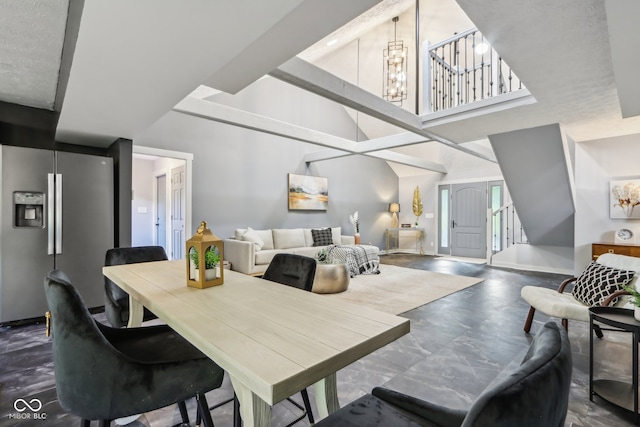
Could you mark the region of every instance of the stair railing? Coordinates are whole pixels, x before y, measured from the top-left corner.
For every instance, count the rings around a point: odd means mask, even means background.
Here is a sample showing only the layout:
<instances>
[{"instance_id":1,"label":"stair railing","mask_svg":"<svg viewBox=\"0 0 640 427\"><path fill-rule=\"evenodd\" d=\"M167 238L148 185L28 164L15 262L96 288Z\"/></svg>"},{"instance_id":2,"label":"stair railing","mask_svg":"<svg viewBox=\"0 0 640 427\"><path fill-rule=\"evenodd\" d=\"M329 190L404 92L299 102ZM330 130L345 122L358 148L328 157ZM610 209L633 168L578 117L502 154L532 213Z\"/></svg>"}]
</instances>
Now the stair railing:
<instances>
[{"instance_id":1,"label":"stair railing","mask_svg":"<svg viewBox=\"0 0 640 427\"><path fill-rule=\"evenodd\" d=\"M491 260L494 255L516 244L528 244L528 240L514 206L511 202L495 210L488 209L489 219L487 226L487 264L491 265Z\"/></svg>"},{"instance_id":2,"label":"stair railing","mask_svg":"<svg viewBox=\"0 0 640 427\"><path fill-rule=\"evenodd\" d=\"M432 45L428 41L424 43L424 67L425 71L424 78L425 97L424 106L426 112L434 112L471 103L480 100L523 89L522 83L477 29L473 28L443 41Z\"/></svg>"}]
</instances>

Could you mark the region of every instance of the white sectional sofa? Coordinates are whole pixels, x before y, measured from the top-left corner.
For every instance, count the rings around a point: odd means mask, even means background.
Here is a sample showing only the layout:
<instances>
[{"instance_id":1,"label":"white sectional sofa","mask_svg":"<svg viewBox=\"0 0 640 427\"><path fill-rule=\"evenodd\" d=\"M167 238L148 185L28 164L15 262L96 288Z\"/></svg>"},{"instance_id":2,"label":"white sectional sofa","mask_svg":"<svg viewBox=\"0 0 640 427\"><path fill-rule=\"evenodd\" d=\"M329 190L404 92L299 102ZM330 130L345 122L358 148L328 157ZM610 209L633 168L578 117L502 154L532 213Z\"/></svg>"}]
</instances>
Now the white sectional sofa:
<instances>
[{"instance_id":1,"label":"white sectional sofa","mask_svg":"<svg viewBox=\"0 0 640 427\"><path fill-rule=\"evenodd\" d=\"M224 239L224 258L231 263L231 269L245 274L258 275L263 274L276 253L293 253L312 257L327 245L315 246L311 228L275 229L257 230L249 229L236 229L233 238ZM352 245L356 242L354 236L341 236L341 227L332 227L331 232L331 244L340 245ZM323 230L323 228L314 228L313 230Z\"/></svg>"}]
</instances>

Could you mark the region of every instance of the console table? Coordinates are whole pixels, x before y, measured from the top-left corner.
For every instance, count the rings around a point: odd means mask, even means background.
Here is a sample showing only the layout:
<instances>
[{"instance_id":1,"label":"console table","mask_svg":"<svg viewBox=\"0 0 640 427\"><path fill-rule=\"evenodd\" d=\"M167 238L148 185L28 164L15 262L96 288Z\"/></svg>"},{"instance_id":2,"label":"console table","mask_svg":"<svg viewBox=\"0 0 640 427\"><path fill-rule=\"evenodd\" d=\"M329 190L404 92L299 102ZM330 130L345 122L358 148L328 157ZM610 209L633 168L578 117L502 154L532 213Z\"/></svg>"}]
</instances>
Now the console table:
<instances>
[{"instance_id":1,"label":"console table","mask_svg":"<svg viewBox=\"0 0 640 427\"><path fill-rule=\"evenodd\" d=\"M640 245L632 245L609 243L592 243L592 259L597 259L601 255L605 253L612 253L636 257L640 257Z\"/></svg>"},{"instance_id":2,"label":"console table","mask_svg":"<svg viewBox=\"0 0 640 427\"><path fill-rule=\"evenodd\" d=\"M419 254L424 254L424 240L425 230L424 228L412 227L411 228L407 227L403 228L402 227L398 228L387 228L385 233L386 237L386 252L388 255L390 248L390 240L395 238L398 246L399 246L399 242L400 232L411 232L415 234L416 253L417 252L421 253Z\"/></svg>"},{"instance_id":3,"label":"console table","mask_svg":"<svg viewBox=\"0 0 640 427\"><path fill-rule=\"evenodd\" d=\"M590 400L593 401L594 394L608 402L632 412L635 418L636 425L640 424L640 415L638 411L638 340L640 336L640 322L634 319L634 310L611 307L590 307L590 354L589 387ZM628 382L614 379L593 379L593 373L594 360L593 350L594 323L608 326L611 328L600 328L604 330L629 332L631 336L632 364L632 375Z\"/></svg>"}]
</instances>

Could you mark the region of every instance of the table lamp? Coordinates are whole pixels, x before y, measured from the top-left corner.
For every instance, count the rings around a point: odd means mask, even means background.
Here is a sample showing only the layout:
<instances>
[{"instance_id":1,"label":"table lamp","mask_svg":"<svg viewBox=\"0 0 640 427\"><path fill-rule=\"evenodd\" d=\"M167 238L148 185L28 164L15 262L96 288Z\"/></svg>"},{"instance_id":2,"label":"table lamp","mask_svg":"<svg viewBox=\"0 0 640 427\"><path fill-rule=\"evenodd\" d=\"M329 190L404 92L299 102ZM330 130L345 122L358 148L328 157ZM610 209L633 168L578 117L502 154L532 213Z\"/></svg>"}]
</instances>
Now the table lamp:
<instances>
[{"instance_id":1,"label":"table lamp","mask_svg":"<svg viewBox=\"0 0 640 427\"><path fill-rule=\"evenodd\" d=\"M389 206L389 211L393 214L391 222L391 228L398 228L399 224L397 213L401 212L400 211L400 207L399 203L390 203Z\"/></svg>"}]
</instances>

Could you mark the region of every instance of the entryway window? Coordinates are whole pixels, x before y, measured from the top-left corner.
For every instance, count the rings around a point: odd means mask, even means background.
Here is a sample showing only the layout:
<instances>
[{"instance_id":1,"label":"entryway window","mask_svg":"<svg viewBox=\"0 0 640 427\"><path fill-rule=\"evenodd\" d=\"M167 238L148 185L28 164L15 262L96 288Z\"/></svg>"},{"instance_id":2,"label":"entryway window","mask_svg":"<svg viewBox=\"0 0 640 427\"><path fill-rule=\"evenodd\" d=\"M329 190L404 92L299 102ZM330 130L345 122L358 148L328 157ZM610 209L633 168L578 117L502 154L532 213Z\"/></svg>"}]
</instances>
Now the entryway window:
<instances>
[{"instance_id":1,"label":"entryway window","mask_svg":"<svg viewBox=\"0 0 640 427\"><path fill-rule=\"evenodd\" d=\"M449 240L450 220L450 207L449 203L450 199L450 185L441 185L439 188L439 227L438 234L439 238L438 249L438 253L448 253L450 246Z\"/></svg>"}]
</instances>

